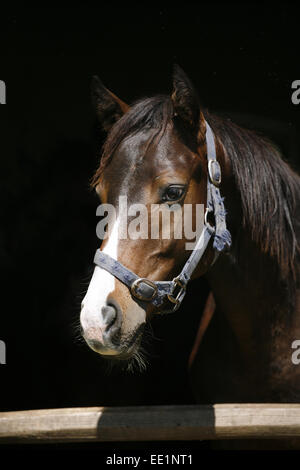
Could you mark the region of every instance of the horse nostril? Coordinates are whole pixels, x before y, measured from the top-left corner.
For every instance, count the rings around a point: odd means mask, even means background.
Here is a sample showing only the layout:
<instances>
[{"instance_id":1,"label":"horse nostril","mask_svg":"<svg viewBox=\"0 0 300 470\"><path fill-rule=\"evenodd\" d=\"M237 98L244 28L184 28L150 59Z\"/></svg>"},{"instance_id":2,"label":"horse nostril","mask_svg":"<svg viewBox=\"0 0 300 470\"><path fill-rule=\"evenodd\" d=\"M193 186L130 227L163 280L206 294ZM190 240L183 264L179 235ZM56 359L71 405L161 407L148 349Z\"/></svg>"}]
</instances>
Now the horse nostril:
<instances>
[{"instance_id":1,"label":"horse nostril","mask_svg":"<svg viewBox=\"0 0 300 470\"><path fill-rule=\"evenodd\" d=\"M117 318L117 314L118 314L117 310L114 306L110 305L109 305L102 307L102 308L101 312L106 325L106 330L108 330L112 327L115 322Z\"/></svg>"}]
</instances>

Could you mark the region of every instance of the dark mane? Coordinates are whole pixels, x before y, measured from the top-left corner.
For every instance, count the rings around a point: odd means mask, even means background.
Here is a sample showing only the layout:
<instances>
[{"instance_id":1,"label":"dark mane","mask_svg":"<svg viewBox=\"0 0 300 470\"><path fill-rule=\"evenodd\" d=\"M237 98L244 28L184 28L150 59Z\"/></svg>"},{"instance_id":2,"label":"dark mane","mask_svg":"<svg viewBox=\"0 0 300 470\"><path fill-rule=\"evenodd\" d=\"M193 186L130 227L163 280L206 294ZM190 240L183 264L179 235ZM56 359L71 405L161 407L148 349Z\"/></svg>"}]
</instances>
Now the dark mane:
<instances>
[{"instance_id":1,"label":"dark mane","mask_svg":"<svg viewBox=\"0 0 300 470\"><path fill-rule=\"evenodd\" d=\"M232 164L232 168L236 183L241 199L243 218L243 225L250 233L253 241L258 245L263 252L268 253L277 260L281 273L283 277L292 273L295 277L296 268L295 258L299 251L295 226L295 214L300 192L300 177L290 169L287 163L283 160L279 150L267 139L258 135L254 132L241 128L229 120L204 112L205 117L224 146ZM173 116L173 107L171 98L165 94L137 101L125 115L115 123L110 132L103 147L101 162L92 180L92 187L98 186L103 170L109 163L116 149L124 139L143 129L153 129L149 143L157 136L162 135Z\"/></svg>"},{"instance_id":2,"label":"dark mane","mask_svg":"<svg viewBox=\"0 0 300 470\"><path fill-rule=\"evenodd\" d=\"M224 146L231 162L233 172L241 199L243 218L243 225L249 232L253 241L258 245L263 252L268 253L277 260L283 278L289 275L296 276L296 256L299 252L295 220L297 220L296 209L300 193L300 178L283 159L281 153L272 142L252 131L241 128L229 120L205 113L206 118Z\"/></svg>"},{"instance_id":3,"label":"dark mane","mask_svg":"<svg viewBox=\"0 0 300 470\"><path fill-rule=\"evenodd\" d=\"M167 124L171 120L173 113L173 106L170 97L166 95L157 95L153 97L142 99L134 103L128 112L121 117L113 126L104 144L100 164L93 178L91 183L94 188L98 184L104 169L109 163L113 156L117 148L124 139L144 129L153 129L153 133L148 145L149 145L157 135L163 133Z\"/></svg>"}]
</instances>

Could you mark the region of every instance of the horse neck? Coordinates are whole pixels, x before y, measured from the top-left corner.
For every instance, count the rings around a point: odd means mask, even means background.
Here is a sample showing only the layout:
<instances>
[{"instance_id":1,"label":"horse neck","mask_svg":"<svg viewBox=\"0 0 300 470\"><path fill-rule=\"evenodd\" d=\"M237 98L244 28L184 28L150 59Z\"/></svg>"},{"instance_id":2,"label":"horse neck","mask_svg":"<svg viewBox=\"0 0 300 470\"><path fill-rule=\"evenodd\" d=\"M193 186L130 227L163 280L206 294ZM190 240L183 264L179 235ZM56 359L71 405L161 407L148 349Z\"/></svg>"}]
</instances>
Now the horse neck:
<instances>
[{"instance_id":1,"label":"horse neck","mask_svg":"<svg viewBox=\"0 0 300 470\"><path fill-rule=\"evenodd\" d=\"M216 134L216 138L218 159L221 165L223 178L221 192L224 197L225 208L227 213L227 224L232 236L233 244L231 251L227 254L221 254L218 261L209 272L207 276L215 287L217 296L225 289L225 294L221 297L225 306L227 298L231 306L231 297L227 295L230 290L237 302L240 295L243 310L250 309L252 316L262 315L264 311L273 311L272 319L276 320L276 311L279 316L281 311L290 312L289 317L291 317L295 309L296 298L295 294L299 276L297 263L300 250L295 246L296 256L292 263L285 269L277 257L266 252L264 247L253 241L251 233L255 232L255 227L245 227L241 198L241 190L238 186L237 180L234 176L230 159L220 136ZM294 213L290 213L290 218L294 225L294 236L297 240L300 235L300 177L291 171L292 186L296 189L294 196L297 200L293 209ZM259 195L258 199L263 201L268 192L264 188L265 194ZM284 232L287 238L286 243L291 243L290 233ZM272 234L274 227L270 224L267 231ZM277 204L285 204L285 201L278 199ZM238 158L243 159L245 155L241 154ZM247 308L245 308L245 301L247 301ZM287 165L282 161L283 165Z\"/></svg>"},{"instance_id":2,"label":"horse neck","mask_svg":"<svg viewBox=\"0 0 300 470\"><path fill-rule=\"evenodd\" d=\"M239 352L244 362L246 371L253 373L253 377L265 377L267 370L274 370L270 375L270 389L290 380L291 384L295 382L295 368L291 362L291 343L296 339L300 339L300 299L296 286L298 281L289 276L282 278L277 260L262 251L252 240L249 231L242 227L241 210L238 206L236 196L231 199L235 201L232 206L225 194L225 203L233 236L233 247L231 252L227 254L221 254L214 266L208 271L206 275L216 301L217 314L222 316L235 338ZM292 394L296 393L292 385L288 396L284 389L285 399L292 399ZM300 384L300 369L298 375L298 387ZM269 386L266 381L265 387Z\"/></svg>"}]
</instances>

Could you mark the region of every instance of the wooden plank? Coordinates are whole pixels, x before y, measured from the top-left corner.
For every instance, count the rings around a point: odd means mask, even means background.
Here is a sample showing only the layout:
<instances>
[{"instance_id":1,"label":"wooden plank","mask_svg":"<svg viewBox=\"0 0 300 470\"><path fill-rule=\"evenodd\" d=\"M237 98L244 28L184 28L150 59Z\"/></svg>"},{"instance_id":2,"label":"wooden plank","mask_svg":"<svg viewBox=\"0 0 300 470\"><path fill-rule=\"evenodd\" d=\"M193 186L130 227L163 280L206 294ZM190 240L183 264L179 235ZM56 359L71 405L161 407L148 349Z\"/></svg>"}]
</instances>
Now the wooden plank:
<instances>
[{"instance_id":1,"label":"wooden plank","mask_svg":"<svg viewBox=\"0 0 300 470\"><path fill-rule=\"evenodd\" d=\"M107 407L53 409L7 412L0 413L0 443L64 442L109 441L140 441L195 440L241 438L285 438L300 437L300 404L218 404L216 405L158 406L128 407Z\"/></svg>"}]
</instances>

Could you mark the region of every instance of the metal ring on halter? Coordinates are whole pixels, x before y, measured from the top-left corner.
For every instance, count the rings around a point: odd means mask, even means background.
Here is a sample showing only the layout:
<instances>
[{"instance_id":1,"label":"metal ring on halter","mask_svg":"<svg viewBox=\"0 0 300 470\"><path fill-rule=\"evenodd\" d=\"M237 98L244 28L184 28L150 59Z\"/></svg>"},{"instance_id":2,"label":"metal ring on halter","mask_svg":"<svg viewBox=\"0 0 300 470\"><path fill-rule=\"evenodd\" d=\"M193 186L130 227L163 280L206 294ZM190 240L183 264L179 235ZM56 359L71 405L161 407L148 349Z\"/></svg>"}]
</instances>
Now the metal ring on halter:
<instances>
[{"instance_id":1,"label":"metal ring on halter","mask_svg":"<svg viewBox=\"0 0 300 470\"><path fill-rule=\"evenodd\" d=\"M210 228L210 229L214 231L215 229L215 227L210 224L208 220L208 214L214 211L212 211L212 210L207 207L205 212L204 219L204 224Z\"/></svg>"},{"instance_id":2,"label":"metal ring on halter","mask_svg":"<svg viewBox=\"0 0 300 470\"><path fill-rule=\"evenodd\" d=\"M156 296L157 292L157 287L155 283L145 278L140 278L135 280L132 284L130 288L132 295L141 300L146 301L150 301ZM153 289L153 291L150 297L141 293L137 292L137 290L141 283L145 284Z\"/></svg>"},{"instance_id":3,"label":"metal ring on halter","mask_svg":"<svg viewBox=\"0 0 300 470\"><path fill-rule=\"evenodd\" d=\"M180 277L175 277L173 280L174 283L174 287L171 293L167 295L168 300L172 303L176 304L177 305L180 301L181 303L181 297L184 296L186 289L186 285L178 278ZM174 296L175 290L178 286L179 288L179 290L175 298Z\"/></svg>"}]
</instances>

